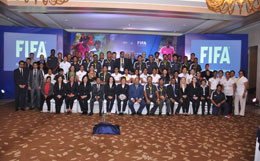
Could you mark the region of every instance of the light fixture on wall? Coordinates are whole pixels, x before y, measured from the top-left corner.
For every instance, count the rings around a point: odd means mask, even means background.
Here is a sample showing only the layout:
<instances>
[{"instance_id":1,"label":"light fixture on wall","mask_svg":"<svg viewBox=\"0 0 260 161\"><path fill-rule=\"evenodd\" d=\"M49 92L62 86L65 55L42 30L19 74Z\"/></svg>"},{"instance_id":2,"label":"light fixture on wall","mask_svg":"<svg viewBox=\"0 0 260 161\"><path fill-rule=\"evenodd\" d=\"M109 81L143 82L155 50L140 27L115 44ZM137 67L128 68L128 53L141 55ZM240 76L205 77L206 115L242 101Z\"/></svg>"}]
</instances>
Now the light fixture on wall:
<instances>
[{"instance_id":1,"label":"light fixture on wall","mask_svg":"<svg viewBox=\"0 0 260 161\"><path fill-rule=\"evenodd\" d=\"M244 7L249 14L251 14L260 10L260 0L206 0L207 5L209 9L215 12L217 12L223 14L227 13L227 11L230 15L233 14L234 11L236 7L236 3L239 8L240 15L242 13L243 7ZM245 3L245 8L244 6Z\"/></svg>"},{"instance_id":2,"label":"light fixture on wall","mask_svg":"<svg viewBox=\"0 0 260 161\"><path fill-rule=\"evenodd\" d=\"M49 4L48 3L52 5L61 5L68 2L70 0L42 0L42 3L45 5ZM27 3L31 0L24 0L25 2L26 3ZM36 3L34 4L37 4L37 0L33 1Z\"/></svg>"}]
</instances>

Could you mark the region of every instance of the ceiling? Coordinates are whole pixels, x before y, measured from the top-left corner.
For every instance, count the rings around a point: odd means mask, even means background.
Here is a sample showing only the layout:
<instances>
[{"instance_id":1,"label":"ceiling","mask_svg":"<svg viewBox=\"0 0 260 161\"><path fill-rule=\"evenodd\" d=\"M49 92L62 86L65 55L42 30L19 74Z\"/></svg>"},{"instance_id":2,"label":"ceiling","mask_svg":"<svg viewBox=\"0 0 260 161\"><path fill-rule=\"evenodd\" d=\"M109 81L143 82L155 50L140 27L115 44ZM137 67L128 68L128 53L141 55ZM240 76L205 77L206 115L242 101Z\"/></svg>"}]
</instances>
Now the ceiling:
<instances>
[{"instance_id":1,"label":"ceiling","mask_svg":"<svg viewBox=\"0 0 260 161\"><path fill-rule=\"evenodd\" d=\"M59 28L74 32L81 31L106 32L125 32L123 33L137 32L153 34L176 35L180 35L188 33L227 33L237 29L260 21L260 12L248 16L244 11L241 16L237 11L232 15L221 15L208 10L205 0L122 0L104 0L100 1L88 0L71 0L63 5L59 6L43 6L40 0L35 6L34 0L26 3L22 0L3 0L0 3L0 25L15 26L45 27L50 28Z\"/></svg>"}]
</instances>

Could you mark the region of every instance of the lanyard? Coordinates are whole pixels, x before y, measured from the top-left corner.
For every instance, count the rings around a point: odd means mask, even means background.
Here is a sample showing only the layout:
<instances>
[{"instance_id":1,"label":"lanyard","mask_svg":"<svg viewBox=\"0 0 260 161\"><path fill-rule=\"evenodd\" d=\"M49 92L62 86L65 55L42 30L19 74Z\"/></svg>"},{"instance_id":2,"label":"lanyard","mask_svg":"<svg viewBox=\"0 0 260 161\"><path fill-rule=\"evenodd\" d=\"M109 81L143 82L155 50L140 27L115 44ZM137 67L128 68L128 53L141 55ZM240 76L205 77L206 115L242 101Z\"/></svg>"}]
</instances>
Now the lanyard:
<instances>
[{"instance_id":1,"label":"lanyard","mask_svg":"<svg viewBox=\"0 0 260 161\"><path fill-rule=\"evenodd\" d=\"M94 66L95 70L96 68L96 63L94 63L95 68Z\"/></svg>"},{"instance_id":2,"label":"lanyard","mask_svg":"<svg viewBox=\"0 0 260 161\"><path fill-rule=\"evenodd\" d=\"M141 70L142 63L140 63L139 66L139 70Z\"/></svg>"},{"instance_id":3,"label":"lanyard","mask_svg":"<svg viewBox=\"0 0 260 161\"><path fill-rule=\"evenodd\" d=\"M152 86L150 85L149 84L150 94L152 94Z\"/></svg>"},{"instance_id":4,"label":"lanyard","mask_svg":"<svg viewBox=\"0 0 260 161\"><path fill-rule=\"evenodd\" d=\"M104 73L104 80L105 82L106 74L106 73Z\"/></svg>"},{"instance_id":5,"label":"lanyard","mask_svg":"<svg viewBox=\"0 0 260 161\"><path fill-rule=\"evenodd\" d=\"M161 96L162 94L163 88L160 87L159 89L160 91Z\"/></svg>"},{"instance_id":6,"label":"lanyard","mask_svg":"<svg viewBox=\"0 0 260 161\"><path fill-rule=\"evenodd\" d=\"M166 68L166 65L167 61L164 61L164 64Z\"/></svg>"}]
</instances>

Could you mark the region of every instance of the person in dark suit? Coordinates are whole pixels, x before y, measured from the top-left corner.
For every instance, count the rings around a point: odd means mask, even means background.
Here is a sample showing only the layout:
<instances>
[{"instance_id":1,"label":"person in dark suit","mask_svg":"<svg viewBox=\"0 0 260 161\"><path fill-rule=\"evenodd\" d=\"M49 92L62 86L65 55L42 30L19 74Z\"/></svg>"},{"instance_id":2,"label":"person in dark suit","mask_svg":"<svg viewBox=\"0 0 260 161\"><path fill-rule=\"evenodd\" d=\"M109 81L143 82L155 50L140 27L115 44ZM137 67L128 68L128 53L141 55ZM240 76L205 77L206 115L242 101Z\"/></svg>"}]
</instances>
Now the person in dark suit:
<instances>
[{"instance_id":1,"label":"person in dark suit","mask_svg":"<svg viewBox=\"0 0 260 161\"><path fill-rule=\"evenodd\" d=\"M193 113L193 114L197 115L198 110L200 105L200 88L198 84L197 79L198 78L194 77L193 76L192 81L189 85L189 98L192 103Z\"/></svg>"},{"instance_id":2,"label":"person in dark suit","mask_svg":"<svg viewBox=\"0 0 260 161\"><path fill-rule=\"evenodd\" d=\"M33 64L33 70L29 71L28 86L28 90L30 91L31 97L31 105L30 109L34 109L35 108L40 109L40 95L41 85L43 80L43 76L41 72L38 68L38 64L39 63L35 62Z\"/></svg>"},{"instance_id":3,"label":"person in dark suit","mask_svg":"<svg viewBox=\"0 0 260 161\"><path fill-rule=\"evenodd\" d=\"M40 64L44 65L42 66L42 70L46 73L47 73L47 69L48 70L46 66L46 62L44 58L44 55L40 55L40 60L36 63L38 63L38 67L40 68ZM43 73L43 75L44 75L44 74Z\"/></svg>"},{"instance_id":4,"label":"person in dark suit","mask_svg":"<svg viewBox=\"0 0 260 161\"><path fill-rule=\"evenodd\" d=\"M111 76L110 76L105 86L105 98L107 102L106 104L107 112L110 113L111 113L112 108L114 104L115 97L116 91L116 87L114 78Z\"/></svg>"},{"instance_id":5,"label":"person in dark suit","mask_svg":"<svg viewBox=\"0 0 260 161\"><path fill-rule=\"evenodd\" d=\"M56 82L54 86L54 91L53 89L54 95L55 104L56 114L60 114L61 107L63 103L63 101L66 95L65 94L65 90L66 86L63 81L63 77L62 75L58 75Z\"/></svg>"},{"instance_id":6,"label":"person in dark suit","mask_svg":"<svg viewBox=\"0 0 260 161\"><path fill-rule=\"evenodd\" d=\"M22 109L20 110L25 110L25 102L26 90L28 83L28 77L29 73L27 69L26 71L24 68L25 63L24 61L20 61L19 64L19 68L15 69L14 72L15 90L15 110L18 111L20 107Z\"/></svg>"},{"instance_id":7,"label":"person in dark suit","mask_svg":"<svg viewBox=\"0 0 260 161\"><path fill-rule=\"evenodd\" d=\"M51 106L50 101L53 97L53 84L51 82L51 78L49 75L46 79L46 82L43 82L41 86L41 94L40 107L40 111L43 112L42 109L43 111L43 106L45 99L47 104L48 110L48 112L50 112L50 108Z\"/></svg>"},{"instance_id":8,"label":"person in dark suit","mask_svg":"<svg viewBox=\"0 0 260 161\"><path fill-rule=\"evenodd\" d=\"M134 65L137 60L135 58L135 53L132 52L130 56L129 62L130 66L130 69L131 73L134 73Z\"/></svg>"},{"instance_id":9,"label":"person in dark suit","mask_svg":"<svg viewBox=\"0 0 260 161\"><path fill-rule=\"evenodd\" d=\"M65 97L66 104L67 114L68 114L72 113L72 109L73 107L74 101L77 97L78 89L78 85L75 81L75 77L72 75L71 77L70 75L69 81L66 85L66 99Z\"/></svg>"},{"instance_id":10,"label":"person in dark suit","mask_svg":"<svg viewBox=\"0 0 260 161\"><path fill-rule=\"evenodd\" d=\"M184 77L182 77L180 81L179 97L179 103L175 113L178 114L179 114L180 108L182 107L184 115L187 115L188 114L189 106L189 91L188 87L186 83L186 78Z\"/></svg>"},{"instance_id":11,"label":"person in dark suit","mask_svg":"<svg viewBox=\"0 0 260 161\"><path fill-rule=\"evenodd\" d=\"M26 58L25 68L28 70L32 70L33 68L33 66L31 64L31 58Z\"/></svg>"},{"instance_id":12,"label":"person in dark suit","mask_svg":"<svg viewBox=\"0 0 260 161\"><path fill-rule=\"evenodd\" d=\"M81 109L83 115L86 115L88 112L88 100L90 99L91 95L90 96L91 89L91 85L89 81L88 82L88 77L86 74L84 77L83 75L82 81L79 86L78 91L78 98Z\"/></svg>"},{"instance_id":13,"label":"person in dark suit","mask_svg":"<svg viewBox=\"0 0 260 161\"><path fill-rule=\"evenodd\" d=\"M151 102L153 102L154 106L153 108L157 108L158 106L158 104L156 102L158 98L157 88L156 86L152 84L152 77L150 76L147 77L147 82L149 82L145 85L144 90L144 96L146 101L147 115L151 114L150 113L150 110Z\"/></svg>"},{"instance_id":14,"label":"person in dark suit","mask_svg":"<svg viewBox=\"0 0 260 161\"><path fill-rule=\"evenodd\" d=\"M96 85L95 83L92 87L92 97L90 103L91 113L90 111L89 116L93 115L94 102L97 101L99 102L99 116L102 116L102 108L104 96L104 86L105 85L101 84L101 80L100 77L97 77L96 80Z\"/></svg>"},{"instance_id":15,"label":"person in dark suit","mask_svg":"<svg viewBox=\"0 0 260 161\"><path fill-rule=\"evenodd\" d=\"M129 60L128 59L124 57L124 53L125 55L124 51L121 51L120 54L120 58L116 59L115 64L115 66L119 67L119 72L122 74L124 74L124 69L126 68L130 69Z\"/></svg>"},{"instance_id":16,"label":"person in dark suit","mask_svg":"<svg viewBox=\"0 0 260 161\"><path fill-rule=\"evenodd\" d=\"M140 79L139 77L136 77L134 83L135 84L130 85L129 90L129 101L128 105L131 110L132 115L136 114L134 107L134 103L136 103L140 104L140 106L137 112L138 115L142 115L142 111L146 104L144 100L144 88L140 83L139 85Z\"/></svg>"},{"instance_id":17,"label":"person in dark suit","mask_svg":"<svg viewBox=\"0 0 260 161\"><path fill-rule=\"evenodd\" d=\"M171 83L171 84L167 86L167 94L168 98L167 105L167 110L166 114L169 116L170 110L170 106L171 108L171 113L173 116L174 112L174 108L175 102L179 102L179 86L180 85L176 84L176 79L173 77L172 76Z\"/></svg>"},{"instance_id":18,"label":"person in dark suit","mask_svg":"<svg viewBox=\"0 0 260 161\"><path fill-rule=\"evenodd\" d=\"M118 111L119 115L123 115L123 113L124 113L126 109L127 103L129 96L129 86L130 85L126 84L126 77L121 77L121 84L117 85L116 90L117 101L118 107ZM123 103L123 109L122 109L121 104L122 101ZM121 112L121 108L122 110Z\"/></svg>"},{"instance_id":19,"label":"person in dark suit","mask_svg":"<svg viewBox=\"0 0 260 161\"><path fill-rule=\"evenodd\" d=\"M202 106L202 115L204 115L205 111L205 103L207 103L208 111L207 109L208 113L207 112L208 116L210 114L211 102L209 94L209 88L206 84L206 80L204 79L202 79L201 84L200 91Z\"/></svg>"}]
</instances>

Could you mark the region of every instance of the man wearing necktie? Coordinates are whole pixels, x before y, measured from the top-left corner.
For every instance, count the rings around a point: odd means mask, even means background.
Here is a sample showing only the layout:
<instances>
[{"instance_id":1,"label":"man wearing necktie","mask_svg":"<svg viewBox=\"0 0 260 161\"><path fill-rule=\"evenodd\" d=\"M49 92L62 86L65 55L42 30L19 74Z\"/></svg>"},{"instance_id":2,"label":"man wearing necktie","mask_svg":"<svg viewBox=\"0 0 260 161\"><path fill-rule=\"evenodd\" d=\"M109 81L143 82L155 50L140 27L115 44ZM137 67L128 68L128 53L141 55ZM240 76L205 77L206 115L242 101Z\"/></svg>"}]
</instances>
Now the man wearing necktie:
<instances>
[{"instance_id":1,"label":"man wearing necktie","mask_svg":"<svg viewBox=\"0 0 260 161\"><path fill-rule=\"evenodd\" d=\"M33 64L33 71L32 69L29 73L28 86L28 90L30 91L31 97L30 109L35 109L33 108L40 109L40 91L43 78L42 72L40 72L38 68L38 65L35 61Z\"/></svg>"},{"instance_id":2,"label":"man wearing necktie","mask_svg":"<svg viewBox=\"0 0 260 161\"><path fill-rule=\"evenodd\" d=\"M171 111L171 115L175 114L174 113L174 108L175 102L178 102L179 100L179 87L176 83L176 81L174 77L172 77L171 82L171 84L167 86L167 95L169 99L168 98L167 105L167 113L165 113L169 116L170 111Z\"/></svg>"},{"instance_id":3,"label":"man wearing necktie","mask_svg":"<svg viewBox=\"0 0 260 161\"><path fill-rule=\"evenodd\" d=\"M25 110L25 102L26 90L28 83L28 70L25 70L24 67L25 63L24 61L20 61L19 64L19 68L15 69L14 72L15 90L15 110L18 111L20 107L21 110Z\"/></svg>"},{"instance_id":4,"label":"man wearing necktie","mask_svg":"<svg viewBox=\"0 0 260 161\"><path fill-rule=\"evenodd\" d=\"M89 114L90 116L93 115L94 102L97 101L98 101L99 105L99 116L103 115L102 114L102 108L104 97L104 86L105 85L101 84L101 80L100 77L97 77L96 80L96 85L95 83L92 87L92 97L90 103L91 112Z\"/></svg>"}]
</instances>

